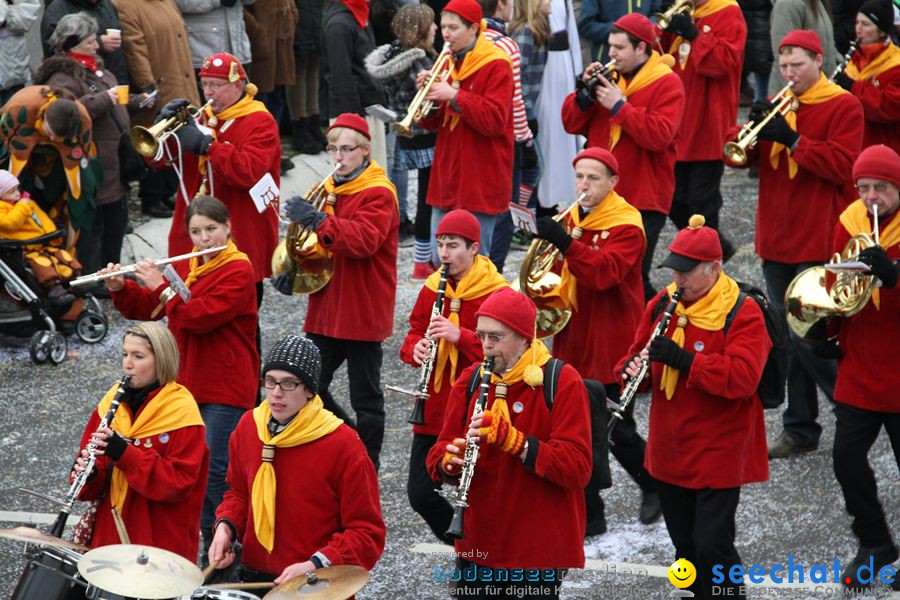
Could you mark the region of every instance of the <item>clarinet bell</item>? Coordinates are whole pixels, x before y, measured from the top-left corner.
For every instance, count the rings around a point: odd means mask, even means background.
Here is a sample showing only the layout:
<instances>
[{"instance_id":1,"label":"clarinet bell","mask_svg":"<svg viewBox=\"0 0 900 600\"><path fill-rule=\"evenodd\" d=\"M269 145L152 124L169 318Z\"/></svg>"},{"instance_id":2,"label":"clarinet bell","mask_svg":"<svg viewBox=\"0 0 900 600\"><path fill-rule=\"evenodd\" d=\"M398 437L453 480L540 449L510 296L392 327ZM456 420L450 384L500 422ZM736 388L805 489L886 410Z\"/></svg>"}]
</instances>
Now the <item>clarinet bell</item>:
<instances>
[{"instance_id":1,"label":"clarinet bell","mask_svg":"<svg viewBox=\"0 0 900 600\"><path fill-rule=\"evenodd\" d=\"M425 425L425 420L424 407L425 403L424 398L417 396L415 400L413 409L411 414L407 421L409 424L416 425Z\"/></svg>"},{"instance_id":2,"label":"clarinet bell","mask_svg":"<svg viewBox=\"0 0 900 600\"><path fill-rule=\"evenodd\" d=\"M456 506L454 509L454 514L450 525L445 535L451 538L459 540L463 539L463 521L465 506Z\"/></svg>"}]
</instances>

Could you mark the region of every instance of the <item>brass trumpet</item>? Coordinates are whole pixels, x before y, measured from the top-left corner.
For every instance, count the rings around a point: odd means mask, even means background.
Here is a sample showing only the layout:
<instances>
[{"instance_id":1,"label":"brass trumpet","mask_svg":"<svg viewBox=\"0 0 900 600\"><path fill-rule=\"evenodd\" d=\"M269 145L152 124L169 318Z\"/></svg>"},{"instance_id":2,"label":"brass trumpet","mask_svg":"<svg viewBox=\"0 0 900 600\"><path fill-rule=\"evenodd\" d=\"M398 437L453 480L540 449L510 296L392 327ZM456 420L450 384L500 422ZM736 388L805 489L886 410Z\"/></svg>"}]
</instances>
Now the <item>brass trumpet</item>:
<instances>
[{"instance_id":1,"label":"brass trumpet","mask_svg":"<svg viewBox=\"0 0 900 600\"><path fill-rule=\"evenodd\" d=\"M173 134L191 118L195 118L212 104L212 99L199 108L191 106L186 107L185 111L163 120L149 127L137 126L132 127L129 136L133 146L138 153L145 157L151 158L156 156L161 142L165 136Z\"/></svg>"},{"instance_id":2,"label":"brass trumpet","mask_svg":"<svg viewBox=\"0 0 900 600\"><path fill-rule=\"evenodd\" d=\"M439 80L444 80L453 66L454 60L450 48L445 48L437 58L424 84L418 91L409 105L406 116L400 122L394 123L395 130L401 135L412 138L412 122L425 118L434 107L433 101L424 99L431 87Z\"/></svg>"},{"instance_id":3,"label":"brass trumpet","mask_svg":"<svg viewBox=\"0 0 900 600\"><path fill-rule=\"evenodd\" d=\"M789 81L771 100L775 104L768 114L757 122L749 121L741 127L735 141L727 142L723 149L725 159L737 165L744 165L747 160L747 151L756 145L760 131L777 114L785 115L794 109L793 103L794 97L788 93L795 82Z\"/></svg>"},{"instance_id":4,"label":"brass trumpet","mask_svg":"<svg viewBox=\"0 0 900 600\"><path fill-rule=\"evenodd\" d=\"M330 252L316 250L318 239L316 233L296 223L290 223L285 238L279 242L272 256L272 270L275 277L293 272L293 295L303 295L315 293L327 285L333 274L333 259ZM313 205L316 210L323 211L331 195L325 190L325 184L340 167L339 162L328 176L308 190L305 196Z\"/></svg>"},{"instance_id":5,"label":"brass trumpet","mask_svg":"<svg viewBox=\"0 0 900 600\"><path fill-rule=\"evenodd\" d=\"M656 22L659 27L664 30L668 28L671 20L675 15L682 13L692 13L694 9L694 3L690 0L676 0L676 2L667 10L665 12L657 13L655 15Z\"/></svg>"}]
</instances>

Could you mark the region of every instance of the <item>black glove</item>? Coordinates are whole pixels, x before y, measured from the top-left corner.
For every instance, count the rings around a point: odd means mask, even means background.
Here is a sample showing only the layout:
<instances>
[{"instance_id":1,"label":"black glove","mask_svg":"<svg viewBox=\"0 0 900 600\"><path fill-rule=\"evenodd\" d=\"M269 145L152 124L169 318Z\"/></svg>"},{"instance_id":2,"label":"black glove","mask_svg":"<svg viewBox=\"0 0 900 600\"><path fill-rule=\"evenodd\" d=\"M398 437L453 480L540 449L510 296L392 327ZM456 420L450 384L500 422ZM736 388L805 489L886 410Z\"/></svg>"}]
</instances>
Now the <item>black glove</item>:
<instances>
[{"instance_id":1,"label":"black glove","mask_svg":"<svg viewBox=\"0 0 900 600\"><path fill-rule=\"evenodd\" d=\"M176 130L176 135L180 141L182 149L193 153L199 156L206 154L213 139L211 135L205 134L198 129L195 122L191 120Z\"/></svg>"},{"instance_id":2,"label":"black glove","mask_svg":"<svg viewBox=\"0 0 900 600\"><path fill-rule=\"evenodd\" d=\"M163 106L154 122L156 123L174 116L179 112L190 106L190 100L183 98L179 98L170 101Z\"/></svg>"},{"instance_id":3,"label":"black glove","mask_svg":"<svg viewBox=\"0 0 900 600\"><path fill-rule=\"evenodd\" d=\"M796 143L800 136L797 132L793 130L787 122L782 114L777 114L760 130L759 139L780 143L790 148Z\"/></svg>"},{"instance_id":4,"label":"black glove","mask_svg":"<svg viewBox=\"0 0 900 600\"><path fill-rule=\"evenodd\" d=\"M531 119L527 121L530 130L535 138L536 138L539 132L539 123L537 119Z\"/></svg>"},{"instance_id":5,"label":"black glove","mask_svg":"<svg viewBox=\"0 0 900 600\"><path fill-rule=\"evenodd\" d=\"M291 270L276 277L271 278L272 284L275 289L282 294L290 296L293 294L293 284L295 272L292 268Z\"/></svg>"},{"instance_id":6,"label":"black glove","mask_svg":"<svg viewBox=\"0 0 900 600\"><path fill-rule=\"evenodd\" d=\"M883 248L879 246L874 246L861 251L858 258L862 262L869 265L871 272L880 279L884 288L891 289L897 285L898 279L898 270L897 266L889 257Z\"/></svg>"},{"instance_id":7,"label":"black glove","mask_svg":"<svg viewBox=\"0 0 900 600\"><path fill-rule=\"evenodd\" d=\"M235 5L237 1L238 0L220 0L220 2L221 6L226 7L231 7Z\"/></svg>"},{"instance_id":8,"label":"black glove","mask_svg":"<svg viewBox=\"0 0 900 600\"><path fill-rule=\"evenodd\" d=\"M697 37L699 33L694 24L692 17L686 13L680 13L672 17L666 31L677 35L689 41L693 41Z\"/></svg>"},{"instance_id":9,"label":"black glove","mask_svg":"<svg viewBox=\"0 0 900 600\"><path fill-rule=\"evenodd\" d=\"M620 376L624 379L631 379L631 376L627 373L627 369L630 364L636 360L640 363L641 360L639 355L636 354L631 356L625 361L620 372Z\"/></svg>"},{"instance_id":10,"label":"black glove","mask_svg":"<svg viewBox=\"0 0 900 600\"><path fill-rule=\"evenodd\" d=\"M538 156L534 140L531 140L523 147L521 161L521 170L534 170L538 165Z\"/></svg>"},{"instance_id":11,"label":"black glove","mask_svg":"<svg viewBox=\"0 0 900 600\"><path fill-rule=\"evenodd\" d=\"M128 444L118 433L113 432L113 435L107 439L107 444L105 453L112 461L118 461L124 453Z\"/></svg>"},{"instance_id":12,"label":"black glove","mask_svg":"<svg viewBox=\"0 0 900 600\"><path fill-rule=\"evenodd\" d=\"M558 248L561 252L565 252L571 244L573 239L562 224L547 215L537 220L537 237L545 239Z\"/></svg>"},{"instance_id":13,"label":"black glove","mask_svg":"<svg viewBox=\"0 0 900 600\"><path fill-rule=\"evenodd\" d=\"M660 11L661 13L665 13L670 8L674 5L675 1L676 0L663 0L661 4Z\"/></svg>"},{"instance_id":14,"label":"black glove","mask_svg":"<svg viewBox=\"0 0 900 600\"><path fill-rule=\"evenodd\" d=\"M315 230L327 217L326 213L316 210L311 203L301 196L293 196L286 201L285 208L285 214L294 222L303 225L305 228Z\"/></svg>"},{"instance_id":15,"label":"black glove","mask_svg":"<svg viewBox=\"0 0 900 600\"><path fill-rule=\"evenodd\" d=\"M767 100L758 100L753 102L749 115L749 121L756 123L762 120L769 111L773 108L773 104Z\"/></svg>"},{"instance_id":16,"label":"black glove","mask_svg":"<svg viewBox=\"0 0 900 600\"><path fill-rule=\"evenodd\" d=\"M660 362L685 373L689 372L694 356L694 354L681 348L669 338L658 334L651 342L649 353L649 357L651 361Z\"/></svg>"},{"instance_id":17,"label":"black glove","mask_svg":"<svg viewBox=\"0 0 900 600\"><path fill-rule=\"evenodd\" d=\"M847 75L843 70L835 77L834 82L845 90L851 91L853 84L857 81Z\"/></svg>"},{"instance_id":18,"label":"black glove","mask_svg":"<svg viewBox=\"0 0 900 600\"><path fill-rule=\"evenodd\" d=\"M814 355L823 359L840 359L843 357L843 353L837 341L838 340L824 340L812 344L811 349Z\"/></svg>"}]
</instances>

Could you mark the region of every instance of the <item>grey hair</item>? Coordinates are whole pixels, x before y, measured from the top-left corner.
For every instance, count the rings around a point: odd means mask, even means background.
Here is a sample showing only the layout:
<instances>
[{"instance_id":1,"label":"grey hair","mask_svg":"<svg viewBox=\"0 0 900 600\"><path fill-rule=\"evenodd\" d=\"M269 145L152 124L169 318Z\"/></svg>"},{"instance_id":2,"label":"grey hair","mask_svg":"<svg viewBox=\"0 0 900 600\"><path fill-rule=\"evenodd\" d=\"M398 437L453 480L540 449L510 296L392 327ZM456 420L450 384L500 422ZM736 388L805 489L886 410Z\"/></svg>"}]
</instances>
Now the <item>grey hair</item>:
<instances>
[{"instance_id":1,"label":"grey hair","mask_svg":"<svg viewBox=\"0 0 900 600\"><path fill-rule=\"evenodd\" d=\"M66 41L73 36L77 38L79 42L97 34L99 28L96 19L90 15L84 12L68 14L62 17L48 40L48 44L53 48L57 50L62 50Z\"/></svg>"}]
</instances>

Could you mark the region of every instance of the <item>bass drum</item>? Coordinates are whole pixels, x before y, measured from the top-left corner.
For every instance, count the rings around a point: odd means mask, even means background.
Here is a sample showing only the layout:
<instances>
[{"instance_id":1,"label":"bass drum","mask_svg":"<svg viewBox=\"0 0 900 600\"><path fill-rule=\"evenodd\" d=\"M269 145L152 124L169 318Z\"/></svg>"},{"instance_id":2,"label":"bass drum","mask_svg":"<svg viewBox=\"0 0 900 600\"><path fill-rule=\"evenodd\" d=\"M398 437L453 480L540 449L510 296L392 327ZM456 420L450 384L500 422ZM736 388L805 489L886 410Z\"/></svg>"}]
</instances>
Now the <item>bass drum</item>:
<instances>
[{"instance_id":1,"label":"bass drum","mask_svg":"<svg viewBox=\"0 0 900 600\"><path fill-rule=\"evenodd\" d=\"M11 600L85 600L87 584L80 576L77 567L78 561L82 555L72 550L52 547L37 547L29 553L26 566L11 596Z\"/></svg>"},{"instance_id":2,"label":"bass drum","mask_svg":"<svg viewBox=\"0 0 900 600\"><path fill-rule=\"evenodd\" d=\"M188 595L182 596L180 600L259 600L259 597L248 592L236 590L217 589L208 587L201 587Z\"/></svg>"}]
</instances>

